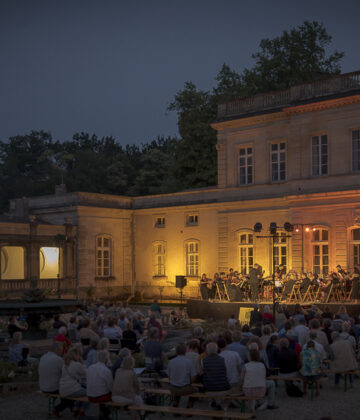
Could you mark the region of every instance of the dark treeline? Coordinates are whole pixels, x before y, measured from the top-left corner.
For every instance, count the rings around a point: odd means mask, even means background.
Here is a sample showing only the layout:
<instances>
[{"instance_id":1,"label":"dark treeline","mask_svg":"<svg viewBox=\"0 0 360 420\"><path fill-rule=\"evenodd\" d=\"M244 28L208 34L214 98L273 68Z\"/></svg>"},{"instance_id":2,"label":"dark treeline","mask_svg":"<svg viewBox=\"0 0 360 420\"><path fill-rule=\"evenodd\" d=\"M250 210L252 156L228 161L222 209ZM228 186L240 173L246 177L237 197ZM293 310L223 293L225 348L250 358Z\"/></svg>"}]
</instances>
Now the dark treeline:
<instances>
[{"instance_id":1,"label":"dark treeline","mask_svg":"<svg viewBox=\"0 0 360 420\"><path fill-rule=\"evenodd\" d=\"M326 51L332 40L321 23L305 22L298 27L284 32L278 38L261 40L259 51L252 56L255 61L254 67L238 73L225 64L215 78L215 87L210 91L199 90L193 82L186 82L183 89L176 94L168 109L177 113L180 138L160 137L141 146L131 145L122 146L112 137L99 137L85 133L75 134L71 140L62 141L54 140L48 132L33 131L26 135L16 136L0 142L0 185L1 211L6 211L9 198L53 194L55 185L62 182L66 184L68 191L81 191L135 196L173 192L185 189L217 185L216 132L209 126L216 119L217 103L272 90L284 89L294 84L311 80L315 77L334 75L340 72L340 61L344 54L338 52L328 55Z\"/></svg>"}]
</instances>

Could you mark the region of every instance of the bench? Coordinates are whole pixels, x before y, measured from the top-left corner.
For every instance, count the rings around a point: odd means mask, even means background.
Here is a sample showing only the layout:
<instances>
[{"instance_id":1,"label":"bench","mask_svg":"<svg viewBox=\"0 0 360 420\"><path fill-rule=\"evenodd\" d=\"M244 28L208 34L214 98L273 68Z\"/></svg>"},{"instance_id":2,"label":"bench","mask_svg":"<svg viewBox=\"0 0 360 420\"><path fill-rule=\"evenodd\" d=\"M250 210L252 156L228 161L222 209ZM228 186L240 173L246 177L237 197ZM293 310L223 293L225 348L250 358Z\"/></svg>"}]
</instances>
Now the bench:
<instances>
[{"instance_id":1,"label":"bench","mask_svg":"<svg viewBox=\"0 0 360 420\"><path fill-rule=\"evenodd\" d=\"M246 413L231 411L222 411L198 409L163 406L142 405L140 406L135 405L131 405L127 408L132 411L138 411L153 412L167 414L176 414L186 416L202 416L215 418L238 419L250 419L254 417L254 413Z\"/></svg>"},{"instance_id":2,"label":"bench","mask_svg":"<svg viewBox=\"0 0 360 420\"><path fill-rule=\"evenodd\" d=\"M289 377L283 377L274 375L266 378L267 380L271 380L275 381L276 384L278 380L290 381L300 382L304 383L305 381L305 379L299 376ZM309 388L311 392L311 400L313 400L314 396L314 391L315 391L314 387L314 383L312 382L313 383L309 383ZM320 382L327 381L328 379L328 377L320 377L316 382Z\"/></svg>"},{"instance_id":3,"label":"bench","mask_svg":"<svg viewBox=\"0 0 360 420\"><path fill-rule=\"evenodd\" d=\"M344 381L344 392L347 392L348 387L347 380L349 375L354 375L359 373L360 371L358 370L351 370L353 371L342 372L338 372L338 374L343 375Z\"/></svg>"}]
</instances>

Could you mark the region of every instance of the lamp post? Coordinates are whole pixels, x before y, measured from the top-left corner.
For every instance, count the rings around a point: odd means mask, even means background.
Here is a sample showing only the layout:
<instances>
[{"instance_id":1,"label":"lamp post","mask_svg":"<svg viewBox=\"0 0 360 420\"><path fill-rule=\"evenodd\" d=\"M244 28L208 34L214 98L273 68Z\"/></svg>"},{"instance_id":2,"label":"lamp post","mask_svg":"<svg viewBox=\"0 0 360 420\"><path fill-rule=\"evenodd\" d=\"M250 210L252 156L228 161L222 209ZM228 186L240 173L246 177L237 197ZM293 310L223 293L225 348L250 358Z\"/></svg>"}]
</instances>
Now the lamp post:
<instances>
[{"instance_id":1,"label":"lamp post","mask_svg":"<svg viewBox=\"0 0 360 420\"><path fill-rule=\"evenodd\" d=\"M295 225L294 223L295 232L299 232L301 227L301 271L303 274L304 270L304 229L306 232L315 231L317 229L310 224L296 223Z\"/></svg>"},{"instance_id":2,"label":"lamp post","mask_svg":"<svg viewBox=\"0 0 360 420\"><path fill-rule=\"evenodd\" d=\"M270 235L259 235L255 238L271 238L272 242L272 287L273 309L273 317L275 321L275 307L276 303L275 290L276 289L275 282L275 269L276 265L275 256L275 242L278 237L277 232L277 226L275 222L271 222L269 228ZM284 229L288 232L292 232L294 226L287 221L284 225ZM262 224L258 221L254 226L254 232L261 232L262 228ZM291 237L291 235L286 235L285 238Z\"/></svg>"}]
</instances>

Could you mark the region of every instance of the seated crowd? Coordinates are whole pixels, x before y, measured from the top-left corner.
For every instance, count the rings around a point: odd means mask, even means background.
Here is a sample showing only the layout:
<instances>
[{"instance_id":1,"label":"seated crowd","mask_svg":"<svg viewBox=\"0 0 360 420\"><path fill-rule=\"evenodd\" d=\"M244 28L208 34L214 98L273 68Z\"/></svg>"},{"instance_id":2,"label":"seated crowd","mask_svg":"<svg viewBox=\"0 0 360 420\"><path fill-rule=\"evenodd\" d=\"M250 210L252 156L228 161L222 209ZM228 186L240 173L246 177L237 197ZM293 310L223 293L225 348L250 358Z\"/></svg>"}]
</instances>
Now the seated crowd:
<instances>
[{"instance_id":1,"label":"seated crowd","mask_svg":"<svg viewBox=\"0 0 360 420\"><path fill-rule=\"evenodd\" d=\"M143 405L138 376L135 372L132 351L144 352L144 368L160 377L168 377L170 391L177 406L182 396L189 396L188 407L192 407L195 400L190 395L202 390L213 396L212 407L226 409L230 404L236 407L240 404L235 396L246 395L250 409L277 409L275 380L283 379L288 397L306 395L308 384L314 385L316 395L320 394L319 379L333 372L336 387L344 373L348 373L350 386L354 380L352 372L358 368L356 356L360 334L360 320L349 317L343 307L335 315L326 308L322 313L314 304L308 311L297 305L291 315L284 304L278 307L274 318L268 306L261 312L257 306L251 313L249 324L240 325L233 315L229 318L227 330L205 336L201 327L195 327L191 339L186 343L179 344L176 348L176 356L168 361L161 342L166 334L160 321L161 307L151 312L148 320L142 313L132 311L127 304L109 306L99 305L79 310L67 323L59 317L54 320L58 333L50 351L42 356L39 363L39 379L41 392L60 394L63 398L54 408L52 414L57 416L68 407L76 416L84 414L90 403L99 403L101 419L109 418L109 412L106 403L111 401L125 405L132 404ZM25 347L21 345L21 331L14 331L9 351L13 360L19 362L24 360ZM108 352L113 339L119 343L125 339L125 344L118 352L116 360L111 360ZM74 403L66 397L87 397L82 401ZM219 396L233 394L235 399L223 400ZM70 330L75 338L70 340Z\"/></svg>"}]
</instances>

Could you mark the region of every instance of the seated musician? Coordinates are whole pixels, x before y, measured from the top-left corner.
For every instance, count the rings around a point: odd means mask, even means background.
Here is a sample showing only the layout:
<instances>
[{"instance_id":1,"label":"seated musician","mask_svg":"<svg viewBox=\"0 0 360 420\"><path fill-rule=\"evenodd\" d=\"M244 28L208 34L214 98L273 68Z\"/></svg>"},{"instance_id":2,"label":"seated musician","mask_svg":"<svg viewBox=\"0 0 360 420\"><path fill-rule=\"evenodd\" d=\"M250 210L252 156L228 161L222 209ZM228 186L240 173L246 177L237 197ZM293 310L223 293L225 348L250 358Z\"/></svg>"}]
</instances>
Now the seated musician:
<instances>
[{"instance_id":1,"label":"seated musician","mask_svg":"<svg viewBox=\"0 0 360 420\"><path fill-rule=\"evenodd\" d=\"M240 286L241 288L242 281L239 276L234 273L234 275L235 276L231 277L230 287L228 289L229 296L231 301L240 301L241 299L241 291Z\"/></svg>"},{"instance_id":2,"label":"seated musician","mask_svg":"<svg viewBox=\"0 0 360 420\"><path fill-rule=\"evenodd\" d=\"M332 275L327 275L323 280L321 283L320 287L321 299L322 301L326 302L326 300L330 291L331 285L333 284L333 280L331 276Z\"/></svg>"},{"instance_id":3,"label":"seated musician","mask_svg":"<svg viewBox=\"0 0 360 420\"><path fill-rule=\"evenodd\" d=\"M287 300L293 288L293 287L296 283L296 276L293 274L289 274L291 275L286 276L286 281L284 284L282 295L282 300Z\"/></svg>"},{"instance_id":4,"label":"seated musician","mask_svg":"<svg viewBox=\"0 0 360 420\"><path fill-rule=\"evenodd\" d=\"M209 291L208 287L209 283L211 280L208 279L205 273L203 273L200 279L200 292L203 300L208 300L209 298Z\"/></svg>"},{"instance_id":5,"label":"seated musician","mask_svg":"<svg viewBox=\"0 0 360 420\"><path fill-rule=\"evenodd\" d=\"M306 293L311 283L311 281L310 279L304 271L300 276L301 284L301 292L303 295L303 297Z\"/></svg>"}]
</instances>

